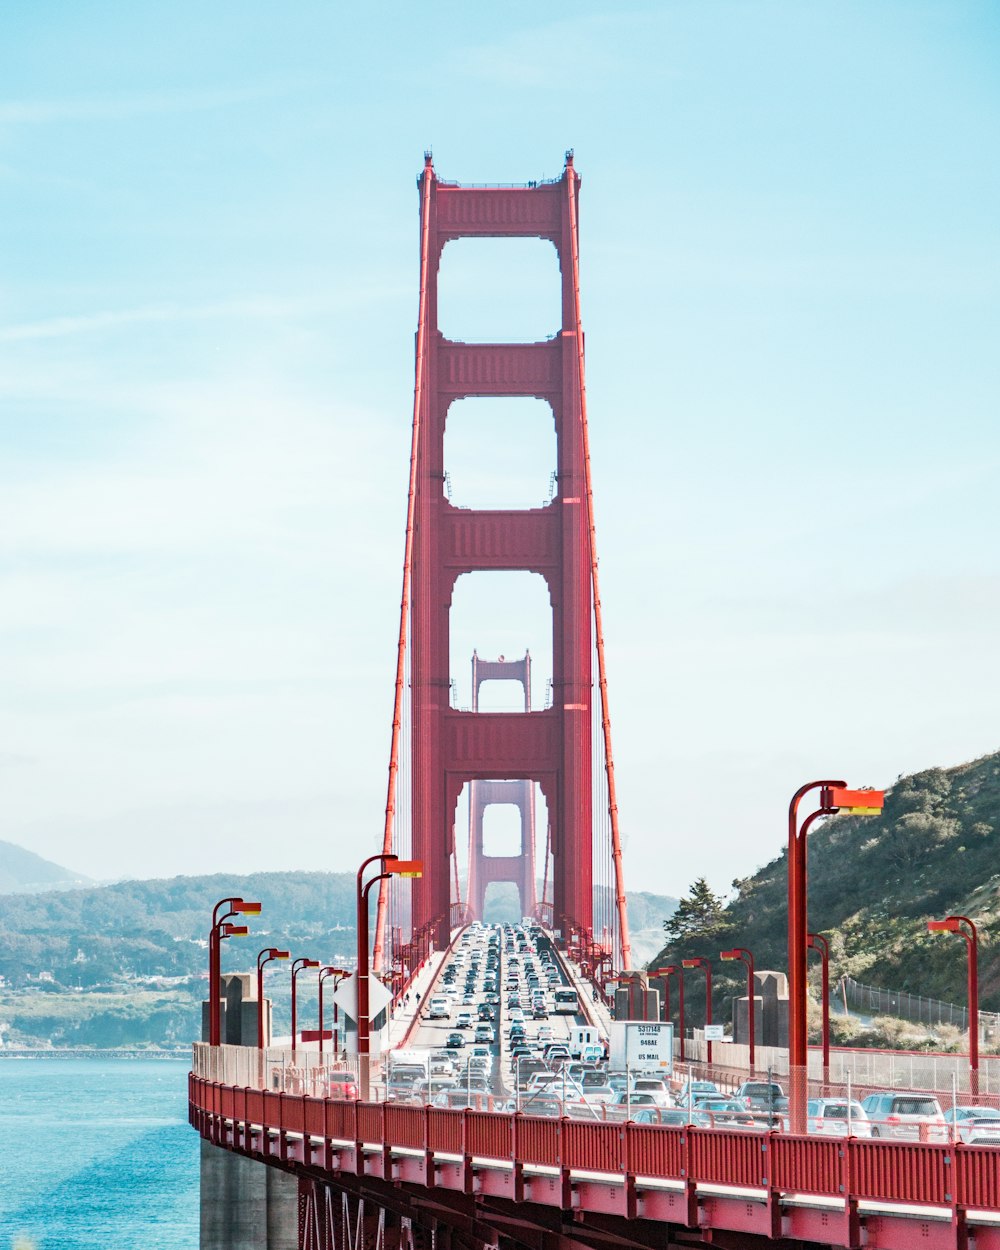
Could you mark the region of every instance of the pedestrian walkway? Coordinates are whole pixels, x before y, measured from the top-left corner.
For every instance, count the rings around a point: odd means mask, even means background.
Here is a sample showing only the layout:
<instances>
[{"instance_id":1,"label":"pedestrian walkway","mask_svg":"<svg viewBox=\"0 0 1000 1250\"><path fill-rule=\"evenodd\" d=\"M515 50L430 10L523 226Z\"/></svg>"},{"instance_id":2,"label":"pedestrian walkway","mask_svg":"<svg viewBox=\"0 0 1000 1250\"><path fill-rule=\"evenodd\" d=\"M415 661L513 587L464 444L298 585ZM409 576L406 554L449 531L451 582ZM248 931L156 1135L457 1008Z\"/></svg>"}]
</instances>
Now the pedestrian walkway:
<instances>
[{"instance_id":1,"label":"pedestrian walkway","mask_svg":"<svg viewBox=\"0 0 1000 1250\"><path fill-rule=\"evenodd\" d=\"M388 1048L393 1049L401 1046L419 1012L420 1007L447 954L447 950L433 951L412 981L407 992L398 1003L388 1027Z\"/></svg>"},{"instance_id":2,"label":"pedestrian walkway","mask_svg":"<svg viewBox=\"0 0 1000 1250\"><path fill-rule=\"evenodd\" d=\"M560 958L573 987L577 990L583 1012L599 1029L604 1038L610 1038L612 1015L607 1005L596 992L593 983L584 976L579 965L570 960L564 952L559 952Z\"/></svg>"}]
</instances>

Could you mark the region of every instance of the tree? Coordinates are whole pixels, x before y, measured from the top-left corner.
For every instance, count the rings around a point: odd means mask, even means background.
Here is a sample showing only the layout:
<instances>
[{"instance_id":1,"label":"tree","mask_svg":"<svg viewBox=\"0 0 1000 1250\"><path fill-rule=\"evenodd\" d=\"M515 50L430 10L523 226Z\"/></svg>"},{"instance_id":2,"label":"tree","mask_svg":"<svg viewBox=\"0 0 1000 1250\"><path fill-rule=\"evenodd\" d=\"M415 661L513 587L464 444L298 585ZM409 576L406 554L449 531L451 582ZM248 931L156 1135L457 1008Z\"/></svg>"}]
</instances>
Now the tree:
<instances>
[{"instance_id":1,"label":"tree","mask_svg":"<svg viewBox=\"0 0 1000 1250\"><path fill-rule=\"evenodd\" d=\"M705 878L701 876L691 885L689 896L681 899L674 914L662 923L668 944L673 944L689 937L698 937L710 935L721 927L723 920L723 899L712 891Z\"/></svg>"}]
</instances>

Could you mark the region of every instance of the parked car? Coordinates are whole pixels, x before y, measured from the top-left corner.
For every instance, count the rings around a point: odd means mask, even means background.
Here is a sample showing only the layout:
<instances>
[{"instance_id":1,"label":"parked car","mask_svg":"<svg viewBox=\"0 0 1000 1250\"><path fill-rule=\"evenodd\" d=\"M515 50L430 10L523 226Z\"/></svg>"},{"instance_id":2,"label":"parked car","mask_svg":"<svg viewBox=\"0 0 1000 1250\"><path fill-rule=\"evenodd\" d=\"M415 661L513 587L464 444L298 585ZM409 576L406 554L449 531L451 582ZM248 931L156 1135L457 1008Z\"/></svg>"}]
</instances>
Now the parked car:
<instances>
[{"instance_id":1,"label":"parked car","mask_svg":"<svg viewBox=\"0 0 1000 1250\"><path fill-rule=\"evenodd\" d=\"M867 1096L861 1103L870 1120L872 1137L879 1137L940 1142L948 1141L948 1127L939 1102L934 1096L896 1091L877 1091Z\"/></svg>"},{"instance_id":2,"label":"parked car","mask_svg":"<svg viewBox=\"0 0 1000 1250\"><path fill-rule=\"evenodd\" d=\"M950 1107L943 1114L952 1137L968 1144L985 1145L1000 1145L1000 1110L989 1106L973 1105Z\"/></svg>"}]
</instances>

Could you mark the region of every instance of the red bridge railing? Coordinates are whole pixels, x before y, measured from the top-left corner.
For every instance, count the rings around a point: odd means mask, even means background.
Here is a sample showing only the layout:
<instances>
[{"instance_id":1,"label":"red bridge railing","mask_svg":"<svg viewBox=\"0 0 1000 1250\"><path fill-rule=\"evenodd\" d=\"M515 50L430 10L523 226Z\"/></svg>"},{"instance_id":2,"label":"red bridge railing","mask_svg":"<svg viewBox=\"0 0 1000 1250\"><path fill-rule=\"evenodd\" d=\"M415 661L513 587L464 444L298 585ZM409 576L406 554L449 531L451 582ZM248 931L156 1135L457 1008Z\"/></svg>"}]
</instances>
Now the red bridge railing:
<instances>
[{"instance_id":1,"label":"red bridge railing","mask_svg":"<svg viewBox=\"0 0 1000 1250\"><path fill-rule=\"evenodd\" d=\"M642 1178L765 1190L769 1201L787 1192L839 1198L849 1206L867 1200L964 1211L967 1207L1000 1212L1000 1152L960 1143L937 1144L791 1136L786 1134L618 1123L593 1123L508 1114L374 1103L368 1104L222 1085L191 1074L188 1081L192 1123L203 1135L220 1143L224 1124L239 1125L244 1139L252 1126L281 1135L296 1134L332 1142L424 1151L431 1157L474 1157L477 1166L523 1164L557 1168L565 1176L572 1172L598 1173L641 1186ZM362 1173L365 1163L355 1160L355 1168Z\"/></svg>"}]
</instances>

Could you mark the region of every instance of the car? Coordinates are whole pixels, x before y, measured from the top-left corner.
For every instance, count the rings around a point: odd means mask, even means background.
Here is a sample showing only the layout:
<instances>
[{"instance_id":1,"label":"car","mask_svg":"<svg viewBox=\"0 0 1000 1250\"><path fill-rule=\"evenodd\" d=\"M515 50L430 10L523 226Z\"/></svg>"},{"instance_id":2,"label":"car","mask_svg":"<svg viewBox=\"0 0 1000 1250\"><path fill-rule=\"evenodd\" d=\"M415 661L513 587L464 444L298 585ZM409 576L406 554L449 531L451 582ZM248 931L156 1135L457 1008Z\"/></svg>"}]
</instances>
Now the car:
<instances>
[{"instance_id":1,"label":"car","mask_svg":"<svg viewBox=\"0 0 1000 1250\"><path fill-rule=\"evenodd\" d=\"M340 1099L352 1101L357 1101L359 1094L354 1075L350 1073L338 1072L330 1072L325 1076L326 1096L332 1099Z\"/></svg>"},{"instance_id":2,"label":"car","mask_svg":"<svg viewBox=\"0 0 1000 1250\"><path fill-rule=\"evenodd\" d=\"M432 1020L437 1019L449 1019L451 1010L449 999L442 995L431 997L426 1014L427 1018Z\"/></svg>"},{"instance_id":3,"label":"car","mask_svg":"<svg viewBox=\"0 0 1000 1250\"><path fill-rule=\"evenodd\" d=\"M475 1041L480 1042L484 1042L492 1044L495 1040L495 1032L491 1023L479 1023L475 1028Z\"/></svg>"},{"instance_id":4,"label":"car","mask_svg":"<svg viewBox=\"0 0 1000 1250\"><path fill-rule=\"evenodd\" d=\"M768 1112L774 1110L779 1100L784 1099L785 1095L782 1087L779 1083L772 1081L762 1081L748 1080L743 1082L735 1092L733 1097L743 1102L744 1106L760 1111Z\"/></svg>"},{"instance_id":5,"label":"car","mask_svg":"<svg viewBox=\"0 0 1000 1250\"><path fill-rule=\"evenodd\" d=\"M448 1036L446 1044L449 1048L456 1049L464 1048L465 1044L465 1040L461 1032L451 1032Z\"/></svg>"},{"instance_id":6,"label":"car","mask_svg":"<svg viewBox=\"0 0 1000 1250\"><path fill-rule=\"evenodd\" d=\"M711 1127L711 1118L706 1114L695 1110L691 1111L678 1108L664 1108L645 1106L637 1109L631 1117L634 1122L640 1124L656 1124L675 1127L686 1127L690 1124L696 1127Z\"/></svg>"},{"instance_id":7,"label":"car","mask_svg":"<svg viewBox=\"0 0 1000 1250\"><path fill-rule=\"evenodd\" d=\"M861 1101L871 1125L871 1137L886 1138L939 1142L947 1142L949 1130L937 1098L930 1095L883 1090L874 1092Z\"/></svg>"},{"instance_id":8,"label":"car","mask_svg":"<svg viewBox=\"0 0 1000 1250\"><path fill-rule=\"evenodd\" d=\"M859 1102L849 1101L844 1098L818 1098L809 1100L807 1104L807 1132L821 1135L838 1136L871 1137L871 1128L867 1114ZM1000 1120L998 1120L998 1137L1000 1137Z\"/></svg>"},{"instance_id":9,"label":"car","mask_svg":"<svg viewBox=\"0 0 1000 1250\"><path fill-rule=\"evenodd\" d=\"M553 1032L551 1026L546 1025L539 1028L537 1032L538 1041L546 1041L553 1040Z\"/></svg>"},{"instance_id":10,"label":"car","mask_svg":"<svg viewBox=\"0 0 1000 1250\"><path fill-rule=\"evenodd\" d=\"M474 1027L474 1020L471 1012L467 1011L463 1011L458 1014L455 1024L457 1029L470 1029Z\"/></svg>"},{"instance_id":11,"label":"car","mask_svg":"<svg viewBox=\"0 0 1000 1250\"><path fill-rule=\"evenodd\" d=\"M637 1078L633 1081L632 1090L634 1096L643 1095L649 1095L655 1105L665 1108L674 1106L673 1100L662 1082L651 1078Z\"/></svg>"},{"instance_id":12,"label":"car","mask_svg":"<svg viewBox=\"0 0 1000 1250\"><path fill-rule=\"evenodd\" d=\"M548 1011L543 1003L536 1003L532 1009L532 1020L547 1020L549 1017Z\"/></svg>"},{"instance_id":13,"label":"car","mask_svg":"<svg viewBox=\"0 0 1000 1250\"><path fill-rule=\"evenodd\" d=\"M510 1012L510 1016L512 1023L523 1023L525 1018L522 1010L519 1008L513 1008Z\"/></svg>"},{"instance_id":14,"label":"car","mask_svg":"<svg viewBox=\"0 0 1000 1250\"><path fill-rule=\"evenodd\" d=\"M530 1102L522 1101L521 1108L522 1113L529 1116L541 1116L551 1118L558 1118L562 1116L563 1109L562 1104L558 1099L547 1096L539 1096L531 1098Z\"/></svg>"},{"instance_id":15,"label":"car","mask_svg":"<svg viewBox=\"0 0 1000 1250\"><path fill-rule=\"evenodd\" d=\"M480 1022L492 1023L495 1018L495 1014L491 1006L487 1003L483 1003L479 1006L477 1014Z\"/></svg>"},{"instance_id":16,"label":"car","mask_svg":"<svg viewBox=\"0 0 1000 1250\"><path fill-rule=\"evenodd\" d=\"M976 1145L1000 1145L1000 1110L993 1107L978 1105L963 1105L949 1108L944 1113L944 1118L954 1140Z\"/></svg>"},{"instance_id":17,"label":"car","mask_svg":"<svg viewBox=\"0 0 1000 1250\"><path fill-rule=\"evenodd\" d=\"M759 1116L756 1110L747 1106L742 1098L720 1096L718 1097L706 1097L695 1102L695 1110L710 1117L713 1127L766 1127L767 1116Z\"/></svg>"},{"instance_id":18,"label":"car","mask_svg":"<svg viewBox=\"0 0 1000 1250\"><path fill-rule=\"evenodd\" d=\"M678 1106L685 1106L696 1099L699 1094L709 1094L719 1096L720 1092L714 1082L706 1080L691 1079L682 1085L677 1097Z\"/></svg>"}]
</instances>

